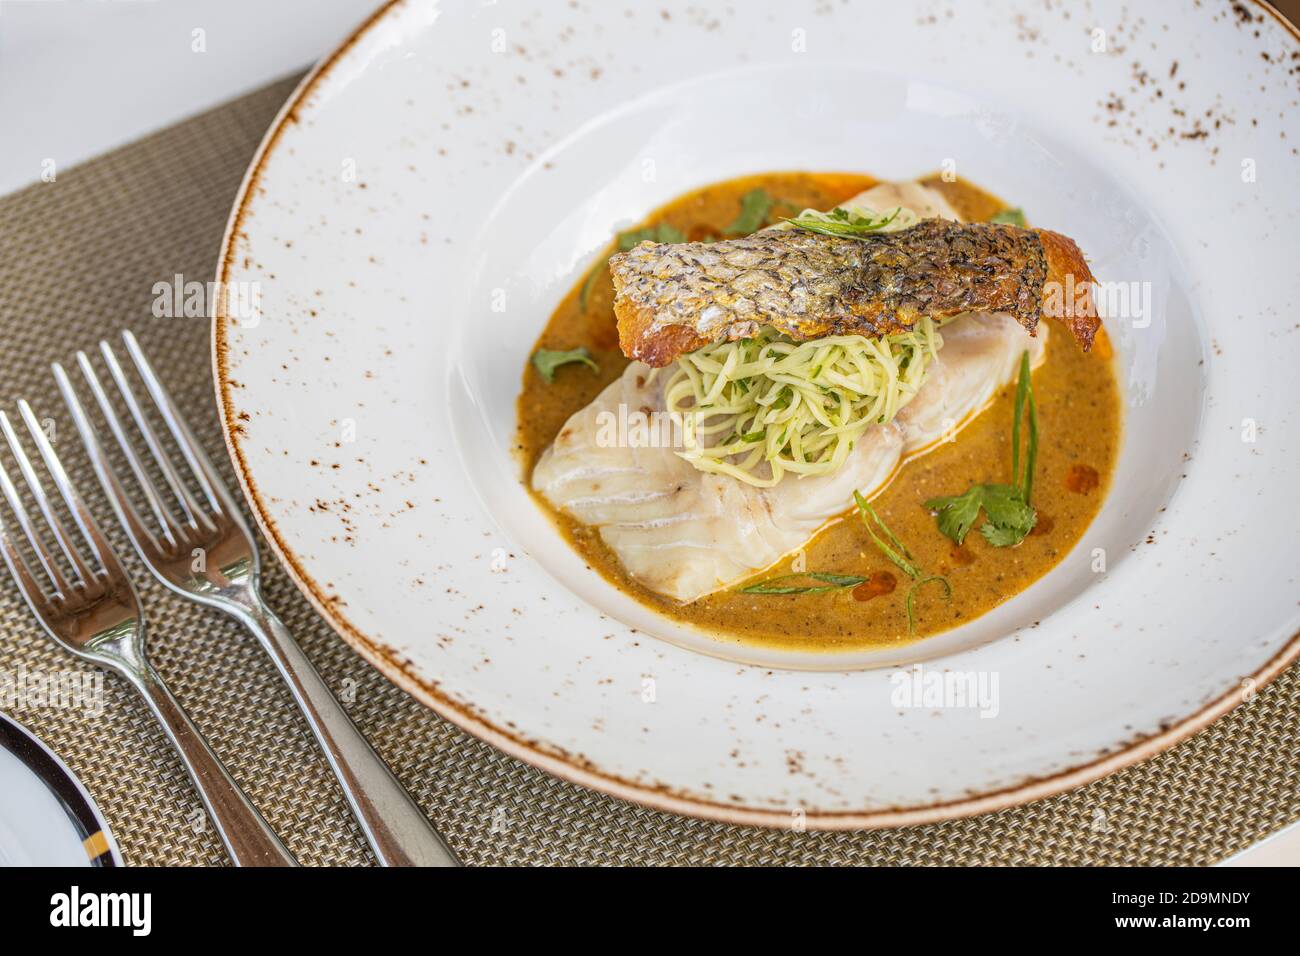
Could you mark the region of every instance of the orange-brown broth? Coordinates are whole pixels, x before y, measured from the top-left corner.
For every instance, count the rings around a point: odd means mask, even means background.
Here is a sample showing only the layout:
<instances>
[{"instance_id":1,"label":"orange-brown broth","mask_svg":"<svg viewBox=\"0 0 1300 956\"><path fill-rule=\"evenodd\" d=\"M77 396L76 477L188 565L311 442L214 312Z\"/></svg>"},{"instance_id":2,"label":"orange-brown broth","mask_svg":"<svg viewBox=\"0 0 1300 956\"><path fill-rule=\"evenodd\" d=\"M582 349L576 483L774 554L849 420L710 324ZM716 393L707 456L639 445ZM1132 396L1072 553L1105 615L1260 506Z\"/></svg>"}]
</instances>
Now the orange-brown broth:
<instances>
[{"instance_id":1,"label":"orange-brown broth","mask_svg":"<svg viewBox=\"0 0 1300 956\"><path fill-rule=\"evenodd\" d=\"M1007 388L951 442L904 465L872 506L928 573L946 575L953 586L949 601L939 585L930 584L915 593L915 631L909 635L906 612L909 581L875 547L851 513L825 527L804 550L805 569L873 578L877 585L821 594L768 596L725 591L685 605L652 592L629 577L595 530L564 515L536 496L568 541L608 580L654 610L725 640L828 651L898 644L938 633L976 617L1017 594L1059 562L1085 532L1104 500L1120 444L1120 398L1108 340L1103 329L1091 353L1084 355L1062 329L1048 338L1047 359L1032 377L1042 432L1033 495L1040 523L1017 548L993 548L974 530L960 547L942 535L922 503L935 496L963 493L972 483L1010 481L1012 389ZM590 285L585 309L580 302L585 275L554 311L535 347L567 350L584 344L600 364L599 374L580 364L561 368L549 386L529 364L518 401L518 448L527 481L536 461L569 417L593 400L628 364L618 349L609 273L602 268ZM695 190L650 215L645 224L669 223L694 240L719 237L739 212L741 195L758 186L782 201L772 215L791 215L803 208L827 209L877 183L872 177L856 174L774 173L740 178ZM967 220L986 220L1006 204L965 181L945 182L936 177L929 180ZM789 558L762 573L761 577L789 572ZM1083 468L1101 477L1098 485L1077 480ZM886 573L899 579L893 590L880 586Z\"/></svg>"}]
</instances>

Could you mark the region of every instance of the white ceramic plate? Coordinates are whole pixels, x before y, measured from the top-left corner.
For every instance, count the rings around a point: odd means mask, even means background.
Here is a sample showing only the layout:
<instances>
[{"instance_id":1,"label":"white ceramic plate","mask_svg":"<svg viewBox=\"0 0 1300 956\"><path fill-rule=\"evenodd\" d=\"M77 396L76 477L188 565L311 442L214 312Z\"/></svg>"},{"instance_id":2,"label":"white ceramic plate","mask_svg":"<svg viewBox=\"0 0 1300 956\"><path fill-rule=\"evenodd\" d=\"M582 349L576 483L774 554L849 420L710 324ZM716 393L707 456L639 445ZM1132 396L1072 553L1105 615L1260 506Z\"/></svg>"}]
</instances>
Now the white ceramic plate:
<instances>
[{"instance_id":1,"label":"white ceramic plate","mask_svg":"<svg viewBox=\"0 0 1300 956\"><path fill-rule=\"evenodd\" d=\"M120 852L103 818L86 789L56 754L25 728L0 714L0 820L0 867L22 866L107 867L121 866Z\"/></svg>"},{"instance_id":2,"label":"white ceramic plate","mask_svg":"<svg viewBox=\"0 0 1300 956\"><path fill-rule=\"evenodd\" d=\"M1276 674L1298 651L1295 478L1300 463L1297 196L1296 35L1265 7L1181 7L1141 20L1116 1L1047 9L1040 2L969 4L495 4L407 2L384 8L306 80L269 133L231 216L219 278L260 291L260 313L218 314L213 351L227 440L257 519L302 589L345 638L386 674L441 714L509 752L573 780L658 807L739 822L845 827L917 822L1001 807L1089 781L1193 733ZM1125 440L1112 495L1082 543L1046 578L986 617L900 652L825 656L741 650L658 619L585 568L526 495L510 450L521 368L550 311L616 230L690 188L743 173L785 169L861 170L886 178L910 178L945 166L1025 207L1035 222L1076 236L1100 278L1150 293L1150 309L1110 307L1126 401ZM897 667L913 662L998 685L996 709L902 701Z\"/></svg>"}]
</instances>

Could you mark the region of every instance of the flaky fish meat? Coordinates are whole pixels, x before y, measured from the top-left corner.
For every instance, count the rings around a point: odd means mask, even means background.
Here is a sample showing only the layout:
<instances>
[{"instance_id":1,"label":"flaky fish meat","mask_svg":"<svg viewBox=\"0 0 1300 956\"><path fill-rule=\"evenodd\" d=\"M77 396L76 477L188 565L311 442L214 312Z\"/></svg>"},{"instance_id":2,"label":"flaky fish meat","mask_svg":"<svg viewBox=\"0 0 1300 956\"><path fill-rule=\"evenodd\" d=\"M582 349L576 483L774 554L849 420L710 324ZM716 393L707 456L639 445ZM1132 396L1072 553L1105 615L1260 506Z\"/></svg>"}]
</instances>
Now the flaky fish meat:
<instances>
[{"instance_id":1,"label":"flaky fish meat","mask_svg":"<svg viewBox=\"0 0 1300 956\"><path fill-rule=\"evenodd\" d=\"M595 528L629 575L652 591L686 603L747 578L807 543L819 528L850 506L855 489L869 498L883 488L902 461L949 437L955 423L964 423L978 413L1004 385L1014 380L1022 353L1028 349L1034 365L1042 361L1045 336L1031 338L1013 318L997 313L962 315L943 327L944 344L917 394L890 423L871 426L854 447L843 467L830 474L789 480L765 489L695 469L651 428L633 440L613 425L633 412L646 417L637 421L663 421L662 374L655 377L644 363L634 362L587 407L572 415L540 459L532 475L533 488L559 510Z\"/></svg>"}]
</instances>

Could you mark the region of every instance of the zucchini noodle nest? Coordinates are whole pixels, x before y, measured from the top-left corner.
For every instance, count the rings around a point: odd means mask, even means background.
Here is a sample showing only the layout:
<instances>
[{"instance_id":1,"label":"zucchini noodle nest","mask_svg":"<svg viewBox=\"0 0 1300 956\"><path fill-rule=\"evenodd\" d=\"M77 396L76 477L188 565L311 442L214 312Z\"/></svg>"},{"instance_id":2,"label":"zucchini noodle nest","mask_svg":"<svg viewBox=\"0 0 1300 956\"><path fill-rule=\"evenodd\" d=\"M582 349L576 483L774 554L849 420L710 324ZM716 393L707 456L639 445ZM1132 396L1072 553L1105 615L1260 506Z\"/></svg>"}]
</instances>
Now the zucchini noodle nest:
<instances>
[{"instance_id":1,"label":"zucchini noodle nest","mask_svg":"<svg viewBox=\"0 0 1300 956\"><path fill-rule=\"evenodd\" d=\"M914 397L943 341L935 323L926 316L910 331L873 338L843 334L799 343L767 327L751 338L711 344L678 359L663 392L667 409L681 429L683 450L676 453L702 472L728 475L757 487L773 487L789 472L801 476L830 474L843 465L856 442L871 425L887 423Z\"/></svg>"}]
</instances>

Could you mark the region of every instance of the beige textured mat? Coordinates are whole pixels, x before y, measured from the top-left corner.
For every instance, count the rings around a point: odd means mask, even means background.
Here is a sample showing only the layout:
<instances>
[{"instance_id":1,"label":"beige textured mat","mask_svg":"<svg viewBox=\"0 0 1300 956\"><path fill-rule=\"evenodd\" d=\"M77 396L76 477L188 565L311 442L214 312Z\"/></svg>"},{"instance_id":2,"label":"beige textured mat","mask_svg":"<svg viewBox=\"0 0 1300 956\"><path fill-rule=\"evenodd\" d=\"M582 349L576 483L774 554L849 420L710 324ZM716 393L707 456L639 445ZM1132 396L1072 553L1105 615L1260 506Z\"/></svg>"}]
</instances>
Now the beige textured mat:
<instances>
[{"instance_id":1,"label":"beige textured mat","mask_svg":"<svg viewBox=\"0 0 1300 956\"><path fill-rule=\"evenodd\" d=\"M355 690L354 717L468 864L1194 864L1215 861L1300 818L1300 681L1294 668L1248 703L1169 753L1067 795L996 814L936 825L858 833L783 832L725 826L646 810L564 783L503 755L431 714L367 666L317 616L267 554L267 596L333 688ZM243 171L269 121L294 85L286 80L0 200L0 399L29 398L40 416L54 418L64 457L106 525L110 517L53 386L47 365L127 326L134 328L212 456L225 464L210 382L208 322L200 318L157 319L152 316L153 285L181 273L187 280L211 280L223 227ZM267 658L235 624L163 592L130 554L150 622L152 660L274 826L305 864L366 864L372 860L323 760ZM141 703L120 681L108 676L102 715L46 707L14 709L12 716L29 726L71 764L103 809L130 865L219 864L227 862L180 765ZM45 673L79 667L41 633L6 575L0 572L0 674Z\"/></svg>"}]
</instances>

